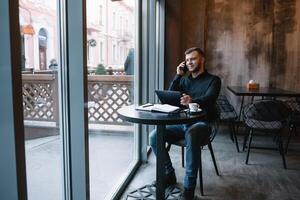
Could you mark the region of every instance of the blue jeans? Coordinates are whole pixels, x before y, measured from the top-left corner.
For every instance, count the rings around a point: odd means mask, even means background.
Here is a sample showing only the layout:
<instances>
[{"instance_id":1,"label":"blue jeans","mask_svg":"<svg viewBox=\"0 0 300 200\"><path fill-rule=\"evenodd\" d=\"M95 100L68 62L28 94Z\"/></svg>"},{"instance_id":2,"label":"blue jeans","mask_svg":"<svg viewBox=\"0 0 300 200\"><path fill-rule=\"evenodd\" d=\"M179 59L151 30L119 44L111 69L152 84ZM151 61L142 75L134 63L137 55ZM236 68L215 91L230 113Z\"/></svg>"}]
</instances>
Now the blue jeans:
<instances>
[{"instance_id":1,"label":"blue jeans","mask_svg":"<svg viewBox=\"0 0 300 200\"><path fill-rule=\"evenodd\" d=\"M197 134L190 134L188 130L192 124L170 125L166 126L166 130L163 136L165 142L169 142L171 143L185 138L186 148L186 164L184 182L184 188L193 188L196 186L198 169L200 160L200 156L201 150L199 136L203 133L209 134L208 133L209 130L207 122L199 122L195 124L194 123L193 127L197 126ZM165 147L161 153L165 154L165 171L166 175L170 175L175 171L172 165L169 154ZM156 137L157 133L154 129L150 134L149 142L153 151L156 156L157 152Z\"/></svg>"}]
</instances>

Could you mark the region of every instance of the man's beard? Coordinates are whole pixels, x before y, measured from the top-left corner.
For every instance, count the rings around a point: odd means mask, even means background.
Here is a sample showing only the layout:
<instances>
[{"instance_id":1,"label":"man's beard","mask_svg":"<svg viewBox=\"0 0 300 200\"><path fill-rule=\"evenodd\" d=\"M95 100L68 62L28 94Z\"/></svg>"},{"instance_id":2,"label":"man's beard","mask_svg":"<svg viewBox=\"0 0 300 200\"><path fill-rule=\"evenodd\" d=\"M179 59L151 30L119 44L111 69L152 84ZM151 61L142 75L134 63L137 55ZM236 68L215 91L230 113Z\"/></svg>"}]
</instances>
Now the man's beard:
<instances>
[{"instance_id":1,"label":"man's beard","mask_svg":"<svg viewBox=\"0 0 300 200\"><path fill-rule=\"evenodd\" d=\"M193 69L189 72L192 73L196 73L200 71L200 66L198 63L197 66L192 68Z\"/></svg>"}]
</instances>

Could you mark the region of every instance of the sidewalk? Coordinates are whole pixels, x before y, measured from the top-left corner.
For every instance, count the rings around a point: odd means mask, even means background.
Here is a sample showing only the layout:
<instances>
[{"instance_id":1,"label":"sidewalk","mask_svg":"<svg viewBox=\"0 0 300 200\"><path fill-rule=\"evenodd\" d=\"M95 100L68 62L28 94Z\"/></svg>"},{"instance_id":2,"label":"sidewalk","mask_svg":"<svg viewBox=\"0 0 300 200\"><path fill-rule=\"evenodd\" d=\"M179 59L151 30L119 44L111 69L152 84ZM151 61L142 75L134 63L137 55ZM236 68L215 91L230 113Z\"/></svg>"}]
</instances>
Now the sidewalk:
<instances>
[{"instance_id":1,"label":"sidewalk","mask_svg":"<svg viewBox=\"0 0 300 200\"><path fill-rule=\"evenodd\" d=\"M99 133L99 130L98 133L89 133L89 155L90 177L90 192L91 200L104 199L126 170L133 158L133 138L131 133L125 132L115 134L106 132ZM63 199L62 184L63 186L62 171L62 145L60 136L59 135L29 140L25 141L26 153L27 181L28 193L28 199L33 200L56 200Z\"/></svg>"}]
</instances>

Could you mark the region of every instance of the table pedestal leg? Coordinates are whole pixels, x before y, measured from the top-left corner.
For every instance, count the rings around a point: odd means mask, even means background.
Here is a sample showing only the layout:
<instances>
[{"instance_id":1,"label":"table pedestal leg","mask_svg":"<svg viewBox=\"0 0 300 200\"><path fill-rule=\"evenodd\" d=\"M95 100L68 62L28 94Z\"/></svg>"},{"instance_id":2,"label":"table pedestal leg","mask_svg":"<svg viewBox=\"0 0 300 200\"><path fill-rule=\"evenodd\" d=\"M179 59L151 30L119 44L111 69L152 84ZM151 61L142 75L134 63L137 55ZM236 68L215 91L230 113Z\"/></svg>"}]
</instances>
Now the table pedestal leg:
<instances>
[{"instance_id":1,"label":"table pedestal leg","mask_svg":"<svg viewBox=\"0 0 300 200\"><path fill-rule=\"evenodd\" d=\"M163 139L163 135L165 131L165 125L157 125L157 138L156 142L157 142L156 173L156 186L152 185L146 185L129 193L127 196L126 200L146 199L167 200L180 200L181 198L181 188L176 185L171 186L167 188L165 188L164 180L165 178L165 154L161 153L163 152L163 148L165 148L165 144Z\"/></svg>"},{"instance_id":2,"label":"table pedestal leg","mask_svg":"<svg viewBox=\"0 0 300 200\"><path fill-rule=\"evenodd\" d=\"M165 178L165 168L164 164L165 160L165 156L162 152L163 148L165 148L164 144L163 135L165 131L165 125L157 125L157 153L156 172L156 185L157 183L156 192L156 198L157 200L161 200L165 198L165 188L164 181L163 181Z\"/></svg>"}]
</instances>

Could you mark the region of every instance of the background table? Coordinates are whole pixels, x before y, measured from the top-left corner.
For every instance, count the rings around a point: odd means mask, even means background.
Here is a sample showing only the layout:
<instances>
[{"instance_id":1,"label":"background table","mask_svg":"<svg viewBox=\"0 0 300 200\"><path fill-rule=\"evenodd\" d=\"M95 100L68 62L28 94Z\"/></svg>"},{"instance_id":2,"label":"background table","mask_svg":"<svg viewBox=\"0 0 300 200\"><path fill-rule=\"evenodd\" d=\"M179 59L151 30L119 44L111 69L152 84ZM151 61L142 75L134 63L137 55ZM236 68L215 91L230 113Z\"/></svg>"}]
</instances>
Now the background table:
<instances>
[{"instance_id":1,"label":"background table","mask_svg":"<svg viewBox=\"0 0 300 200\"><path fill-rule=\"evenodd\" d=\"M237 96L241 96L242 98L239 114L239 121L241 120L241 116L242 110L244 103L244 97L247 96L252 96L252 101L255 96L268 97L274 97L272 98L281 97L300 97L300 93L298 93L291 91L286 90L278 88L263 87L259 87L259 89L253 89L249 90L246 86L227 86L227 89L235 95Z\"/></svg>"},{"instance_id":2,"label":"background table","mask_svg":"<svg viewBox=\"0 0 300 200\"><path fill-rule=\"evenodd\" d=\"M205 118L205 114L204 112L196 114L191 115L186 113L179 113L173 114L155 112L143 111L139 111L134 108L138 106L130 105L132 106L127 106L122 108L118 110L119 117L124 120L129 122L141 124L156 125L157 127L157 146L156 179L156 199L164 199L165 187L163 180L165 176L164 163L164 155L160 153L164 148L163 134L165 130L165 125L179 124L183 124L194 123L200 120Z\"/></svg>"}]
</instances>

